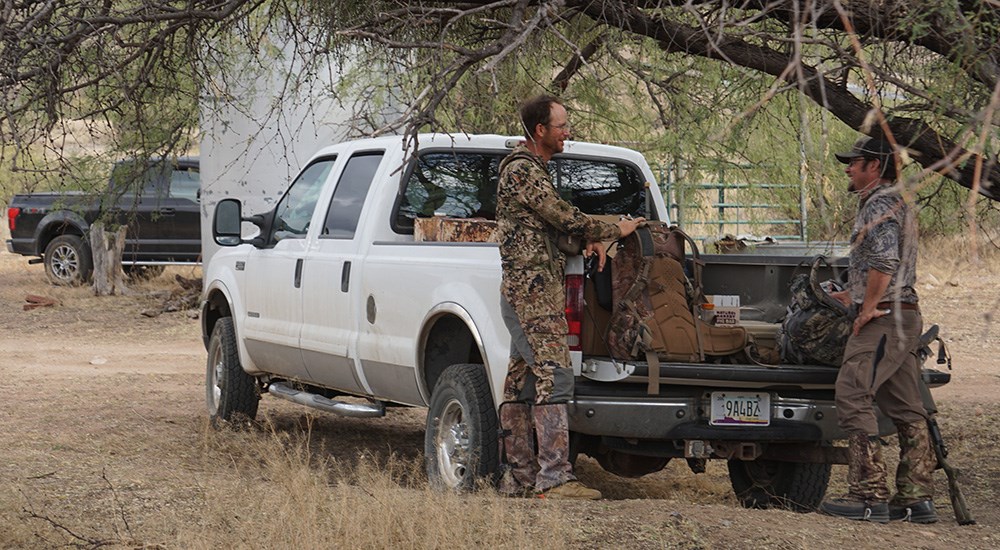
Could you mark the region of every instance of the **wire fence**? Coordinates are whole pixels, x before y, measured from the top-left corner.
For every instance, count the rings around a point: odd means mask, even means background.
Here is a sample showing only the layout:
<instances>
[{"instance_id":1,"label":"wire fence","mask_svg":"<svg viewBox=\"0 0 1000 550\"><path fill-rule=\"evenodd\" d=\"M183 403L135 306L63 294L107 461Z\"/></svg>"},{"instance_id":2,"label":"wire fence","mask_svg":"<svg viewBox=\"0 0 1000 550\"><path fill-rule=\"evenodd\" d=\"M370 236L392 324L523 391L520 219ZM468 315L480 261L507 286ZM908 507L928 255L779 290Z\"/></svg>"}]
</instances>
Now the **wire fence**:
<instances>
[{"instance_id":1,"label":"wire fence","mask_svg":"<svg viewBox=\"0 0 1000 550\"><path fill-rule=\"evenodd\" d=\"M713 166L708 169L696 169L690 166L672 163L654 166L671 219L693 236L704 237L740 236L769 237L775 240L807 240L808 217L804 189L801 183L773 182L774 176L767 166L730 164Z\"/></svg>"}]
</instances>

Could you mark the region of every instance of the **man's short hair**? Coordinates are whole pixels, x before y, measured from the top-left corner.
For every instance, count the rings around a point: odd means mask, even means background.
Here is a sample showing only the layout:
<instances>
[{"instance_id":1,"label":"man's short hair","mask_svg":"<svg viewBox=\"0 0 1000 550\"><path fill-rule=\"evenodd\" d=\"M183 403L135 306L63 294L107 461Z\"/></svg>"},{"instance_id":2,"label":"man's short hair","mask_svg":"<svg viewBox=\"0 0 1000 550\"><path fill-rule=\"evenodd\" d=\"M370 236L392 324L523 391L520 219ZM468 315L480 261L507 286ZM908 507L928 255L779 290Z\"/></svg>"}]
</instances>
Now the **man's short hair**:
<instances>
[{"instance_id":1,"label":"man's short hair","mask_svg":"<svg viewBox=\"0 0 1000 550\"><path fill-rule=\"evenodd\" d=\"M539 95L527 100L521 105L520 114L522 125L524 129L526 138L530 141L534 141L534 131L538 124L547 125L550 121L551 108L553 104L557 104L562 105L562 102L556 97L549 95Z\"/></svg>"},{"instance_id":2,"label":"man's short hair","mask_svg":"<svg viewBox=\"0 0 1000 550\"><path fill-rule=\"evenodd\" d=\"M854 158L863 158L867 161L872 160L879 160L881 169L881 177L894 181L897 175L895 158L893 148L890 143L882 139L864 136L857 140L850 151L843 153L835 153L836 158L842 163L849 164Z\"/></svg>"}]
</instances>

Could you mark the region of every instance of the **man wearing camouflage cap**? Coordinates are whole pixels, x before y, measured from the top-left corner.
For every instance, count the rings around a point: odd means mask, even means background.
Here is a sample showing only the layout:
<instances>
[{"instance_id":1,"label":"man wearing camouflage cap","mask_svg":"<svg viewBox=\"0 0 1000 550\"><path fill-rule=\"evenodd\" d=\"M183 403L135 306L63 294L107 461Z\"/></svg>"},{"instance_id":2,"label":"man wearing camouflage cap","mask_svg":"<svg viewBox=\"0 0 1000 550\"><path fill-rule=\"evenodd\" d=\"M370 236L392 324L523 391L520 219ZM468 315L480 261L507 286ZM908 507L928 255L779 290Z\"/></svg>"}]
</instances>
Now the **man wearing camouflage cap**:
<instances>
[{"instance_id":1,"label":"man wearing camouflage cap","mask_svg":"<svg viewBox=\"0 0 1000 550\"><path fill-rule=\"evenodd\" d=\"M891 518L923 523L935 522L937 517L932 499L932 473L937 463L930 441L926 416L919 390L920 365L915 353L923 325L916 290L917 226L913 210L903 198L895 182L897 162L892 146L882 139L864 137L857 141L850 152L836 155L839 161L846 164L850 192L859 196L859 207L851 237L847 290L830 294L846 305L856 307L858 312L836 383L835 396L839 425L849 436L848 493L842 497L825 499L820 506L820 512L852 519L887 523ZM886 469L882 458L873 401L896 424L900 449L900 461L896 473L896 494L889 500ZM884 357L874 365L875 351L884 336Z\"/></svg>"},{"instance_id":2,"label":"man wearing camouflage cap","mask_svg":"<svg viewBox=\"0 0 1000 550\"><path fill-rule=\"evenodd\" d=\"M504 385L504 402L500 408L500 422L504 431L503 446L511 471L501 481L501 492L512 495L535 493L545 498L600 499L602 494L576 480L569 462L568 402L573 395L573 376L566 339L568 331L565 315L566 296L564 279L565 257L557 248L555 240L560 233L577 236L588 242L587 253L598 253L603 268L604 252L601 242L629 235L643 219L623 220L616 225L593 219L559 197L546 166L552 156L563 151L563 143L570 135L566 110L557 98L539 95L523 104L520 113L527 141L516 148L501 164L497 200L497 218L502 266L501 311L511 337L510 363ZM537 444L537 453L533 448L532 426Z\"/></svg>"}]
</instances>

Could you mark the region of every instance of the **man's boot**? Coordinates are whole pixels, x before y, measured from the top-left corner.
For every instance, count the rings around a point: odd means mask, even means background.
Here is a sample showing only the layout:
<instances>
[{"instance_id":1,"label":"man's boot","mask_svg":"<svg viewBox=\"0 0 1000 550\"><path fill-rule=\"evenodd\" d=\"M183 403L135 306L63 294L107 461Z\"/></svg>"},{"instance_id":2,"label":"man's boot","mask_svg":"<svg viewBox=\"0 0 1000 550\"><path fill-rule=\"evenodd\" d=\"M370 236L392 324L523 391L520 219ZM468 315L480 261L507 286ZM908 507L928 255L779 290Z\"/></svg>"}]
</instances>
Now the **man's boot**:
<instances>
[{"instance_id":1,"label":"man's boot","mask_svg":"<svg viewBox=\"0 0 1000 550\"><path fill-rule=\"evenodd\" d=\"M933 484L932 475L937 466L937 458L931 446L929 430L926 421L921 421L896 425L900 449L900 459L896 474L896 493L889 502L890 520L901 520L916 523L935 523L938 519L933 501Z\"/></svg>"},{"instance_id":2,"label":"man's boot","mask_svg":"<svg viewBox=\"0 0 1000 550\"><path fill-rule=\"evenodd\" d=\"M534 448L531 409L528 403L511 401L501 404L499 411L500 422L503 433L501 443L509 470L505 472L500 481L499 491L506 496L528 496L532 494L538 469Z\"/></svg>"},{"instance_id":3,"label":"man's boot","mask_svg":"<svg viewBox=\"0 0 1000 550\"><path fill-rule=\"evenodd\" d=\"M845 517L849 519L885 523L889 521L888 504L888 489L886 483L886 470L881 454L880 443L877 436L872 436L859 432L849 434L849 456L848 493L841 497L825 499L820 505L819 511L828 515Z\"/></svg>"},{"instance_id":4,"label":"man's boot","mask_svg":"<svg viewBox=\"0 0 1000 550\"><path fill-rule=\"evenodd\" d=\"M568 460L569 453L568 409L566 404L535 404L532 409L536 437L538 442L537 455L539 470L535 480L535 488L539 493L539 497L550 499L580 499L593 500L600 499L602 495L599 491L587 487L578 481L573 474L571 465Z\"/></svg>"}]
</instances>

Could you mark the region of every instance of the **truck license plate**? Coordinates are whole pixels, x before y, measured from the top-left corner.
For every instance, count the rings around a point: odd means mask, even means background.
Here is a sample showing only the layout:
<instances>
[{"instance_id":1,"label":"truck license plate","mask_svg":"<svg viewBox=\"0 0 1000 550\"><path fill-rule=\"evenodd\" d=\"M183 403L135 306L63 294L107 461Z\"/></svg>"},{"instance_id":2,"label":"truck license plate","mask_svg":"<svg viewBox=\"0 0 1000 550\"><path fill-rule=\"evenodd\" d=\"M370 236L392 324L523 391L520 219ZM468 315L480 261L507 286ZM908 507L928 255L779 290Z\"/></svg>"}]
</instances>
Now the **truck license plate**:
<instances>
[{"instance_id":1,"label":"truck license plate","mask_svg":"<svg viewBox=\"0 0 1000 550\"><path fill-rule=\"evenodd\" d=\"M723 426L730 426L739 425L768 426L770 422L770 393L714 392L711 395L711 408L710 425Z\"/></svg>"}]
</instances>

